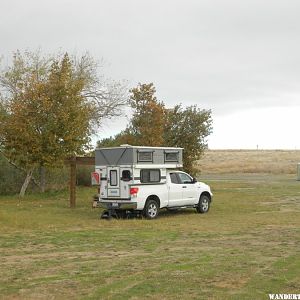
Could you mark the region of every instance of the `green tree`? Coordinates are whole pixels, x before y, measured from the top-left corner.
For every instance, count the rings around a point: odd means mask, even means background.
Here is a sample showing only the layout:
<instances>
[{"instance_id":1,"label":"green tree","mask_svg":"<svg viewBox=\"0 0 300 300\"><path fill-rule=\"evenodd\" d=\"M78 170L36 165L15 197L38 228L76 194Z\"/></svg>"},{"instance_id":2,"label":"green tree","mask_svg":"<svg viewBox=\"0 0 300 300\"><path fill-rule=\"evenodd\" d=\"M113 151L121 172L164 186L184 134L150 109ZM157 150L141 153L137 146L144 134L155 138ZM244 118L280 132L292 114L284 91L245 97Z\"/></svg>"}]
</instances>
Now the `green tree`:
<instances>
[{"instance_id":1,"label":"green tree","mask_svg":"<svg viewBox=\"0 0 300 300\"><path fill-rule=\"evenodd\" d=\"M195 161L200 159L207 146L206 138L212 133L212 122L211 111L200 109L195 105L184 108L180 105L177 105L173 108L167 110L165 122L164 135L165 146L180 147L184 148L183 155L183 159L184 169L191 174L195 176L198 171L195 165Z\"/></svg>"},{"instance_id":2,"label":"green tree","mask_svg":"<svg viewBox=\"0 0 300 300\"><path fill-rule=\"evenodd\" d=\"M0 101L0 123L1 125L3 121L6 116L7 113L5 108L4 107L4 106L1 100ZM0 144L1 146L1 142L0 140ZM0 137L1 139L1 135Z\"/></svg>"},{"instance_id":3,"label":"green tree","mask_svg":"<svg viewBox=\"0 0 300 300\"><path fill-rule=\"evenodd\" d=\"M105 147L117 147L123 144L136 145L138 145L138 141L136 137L132 134L129 129L126 129L122 131L114 136L112 136L108 138L104 138L98 141L97 142L97 146L98 148Z\"/></svg>"},{"instance_id":4,"label":"green tree","mask_svg":"<svg viewBox=\"0 0 300 300\"><path fill-rule=\"evenodd\" d=\"M104 138L100 140L97 141L97 148L108 147L115 147L120 146L118 139L118 138L116 135L115 137L111 136L108 138Z\"/></svg>"},{"instance_id":5,"label":"green tree","mask_svg":"<svg viewBox=\"0 0 300 300\"><path fill-rule=\"evenodd\" d=\"M26 178L20 192L20 196L23 196L32 177L33 171L38 167L42 169L46 166L61 165L66 157L82 153L87 150L91 134L96 126L101 124L103 118L119 114L120 107L127 101L121 96L117 101L116 94L120 93L120 86L115 85L105 86L100 83L95 72L95 64L89 56L85 55L78 59L70 59L68 54L51 58L41 58L39 53L28 53L22 54L18 52L14 54L13 65L0 75L2 105L7 113L1 116L0 140L2 145L2 154L19 167L26 171Z\"/></svg>"},{"instance_id":6,"label":"green tree","mask_svg":"<svg viewBox=\"0 0 300 300\"><path fill-rule=\"evenodd\" d=\"M130 135L134 137L132 140L135 145L156 146L161 146L163 143L164 119L165 109L163 102L159 102L155 96L156 91L153 83L147 84L141 84L140 82L136 88L131 89L130 104L134 111L130 124L127 129L123 133L123 139L130 140Z\"/></svg>"},{"instance_id":7,"label":"green tree","mask_svg":"<svg viewBox=\"0 0 300 300\"><path fill-rule=\"evenodd\" d=\"M126 129L112 138L102 140L98 142L98 147L117 146L121 144L125 144L151 146L159 146L180 147L184 148L183 157L184 169L195 176L198 171L195 165L195 161L199 160L207 146L206 138L212 133L212 122L211 111L198 108L196 105L183 108L181 104L171 108L167 109L163 103L158 101L155 95L155 88L152 82L149 84L140 84L135 88L131 90L130 104L133 109L133 115Z\"/></svg>"}]
</instances>

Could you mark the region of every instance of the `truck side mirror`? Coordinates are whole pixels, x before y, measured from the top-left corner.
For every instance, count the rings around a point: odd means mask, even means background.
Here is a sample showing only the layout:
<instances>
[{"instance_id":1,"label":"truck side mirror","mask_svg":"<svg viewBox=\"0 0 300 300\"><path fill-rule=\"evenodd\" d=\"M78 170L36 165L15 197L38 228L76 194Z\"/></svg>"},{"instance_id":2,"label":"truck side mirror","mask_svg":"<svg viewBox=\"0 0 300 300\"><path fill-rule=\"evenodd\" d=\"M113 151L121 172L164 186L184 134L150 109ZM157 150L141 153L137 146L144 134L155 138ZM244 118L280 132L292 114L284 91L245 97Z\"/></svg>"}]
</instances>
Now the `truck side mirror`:
<instances>
[{"instance_id":1,"label":"truck side mirror","mask_svg":"<svg viewBox=\"0 0 300 300\"><path fill-rule=\"evenodd\" d=\"M196 183L197 181L197 180L194 176L192 182L192 183Z\"/></svg>"}]
</instances>

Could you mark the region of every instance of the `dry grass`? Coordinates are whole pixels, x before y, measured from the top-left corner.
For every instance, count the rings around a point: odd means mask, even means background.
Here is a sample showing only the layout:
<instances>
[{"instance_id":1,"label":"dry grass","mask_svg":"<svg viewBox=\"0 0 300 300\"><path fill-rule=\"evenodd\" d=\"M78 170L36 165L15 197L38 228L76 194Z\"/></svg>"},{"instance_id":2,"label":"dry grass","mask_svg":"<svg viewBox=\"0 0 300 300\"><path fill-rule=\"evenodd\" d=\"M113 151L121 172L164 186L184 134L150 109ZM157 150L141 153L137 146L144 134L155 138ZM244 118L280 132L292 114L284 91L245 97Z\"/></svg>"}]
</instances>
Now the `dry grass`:
<instances>
[{"instance_id":1,"label":"dry grass","mask_svg":"<svg viewBox=\"0 0 300 300\"><path fill-rule=\"evenodd\" d=\"M297 163L300 163L300 150L207 150L204 156L199 162L199 167L202 174L215 174L238 173L261 173L284 174L296 174L297 170Z\"/></svg>"}]
</instances>

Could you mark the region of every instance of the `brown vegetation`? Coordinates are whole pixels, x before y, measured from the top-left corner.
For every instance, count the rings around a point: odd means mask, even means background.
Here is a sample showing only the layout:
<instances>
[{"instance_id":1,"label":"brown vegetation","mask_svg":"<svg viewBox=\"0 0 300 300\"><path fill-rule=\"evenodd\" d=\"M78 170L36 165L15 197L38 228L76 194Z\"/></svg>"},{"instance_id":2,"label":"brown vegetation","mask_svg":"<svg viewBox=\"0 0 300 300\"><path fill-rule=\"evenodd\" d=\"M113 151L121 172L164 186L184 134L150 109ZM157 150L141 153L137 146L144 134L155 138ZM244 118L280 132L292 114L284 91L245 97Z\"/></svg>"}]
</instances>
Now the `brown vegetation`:
<instances>
[{"instance_id":1,"label":"brown vegetation","mask_svg":"<svg viewBox=\"0 0 300 300\"><path fill-rule=\"evenodd\" d=\"M261 173L284 174L295 174L297 171L297 163L300 163L300 150L207 150L202 158L198 163L202 174L214 174L237 173Z\"/></svg>"}]
</instances>

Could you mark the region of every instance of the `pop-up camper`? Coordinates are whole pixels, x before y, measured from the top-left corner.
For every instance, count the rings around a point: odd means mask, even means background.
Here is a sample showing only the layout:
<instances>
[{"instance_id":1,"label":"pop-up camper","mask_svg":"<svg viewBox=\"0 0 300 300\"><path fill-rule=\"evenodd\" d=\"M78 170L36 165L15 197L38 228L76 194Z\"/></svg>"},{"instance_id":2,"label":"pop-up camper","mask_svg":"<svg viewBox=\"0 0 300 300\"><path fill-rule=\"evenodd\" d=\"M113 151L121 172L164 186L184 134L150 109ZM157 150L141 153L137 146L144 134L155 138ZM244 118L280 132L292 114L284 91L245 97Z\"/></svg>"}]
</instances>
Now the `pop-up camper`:
<instances>
[{"instance_id":1,"label":"pop-up camper","mask_svg":"<svg viewBox=\"0 0 300 300\"><path fill-rule=\"evenodd\" d=\"M157 216L159 209L164 207L168 208L197 207L200 201L201 195L207 197L206 202L207 207L205 212L208 210L212 195L208 186L202 183L198 183L195 179L186 173L177 170L182 167L183 148L167 147L154 147L122 145L119 147L95 149L95 171L92 175L92 180L93 184L99 185L99 193L96 202L109 209L118 211L122 210L143 211L146 217L153 218ZM152 211L148 210L150 202Z\"/></svg>"}]
</instances>

